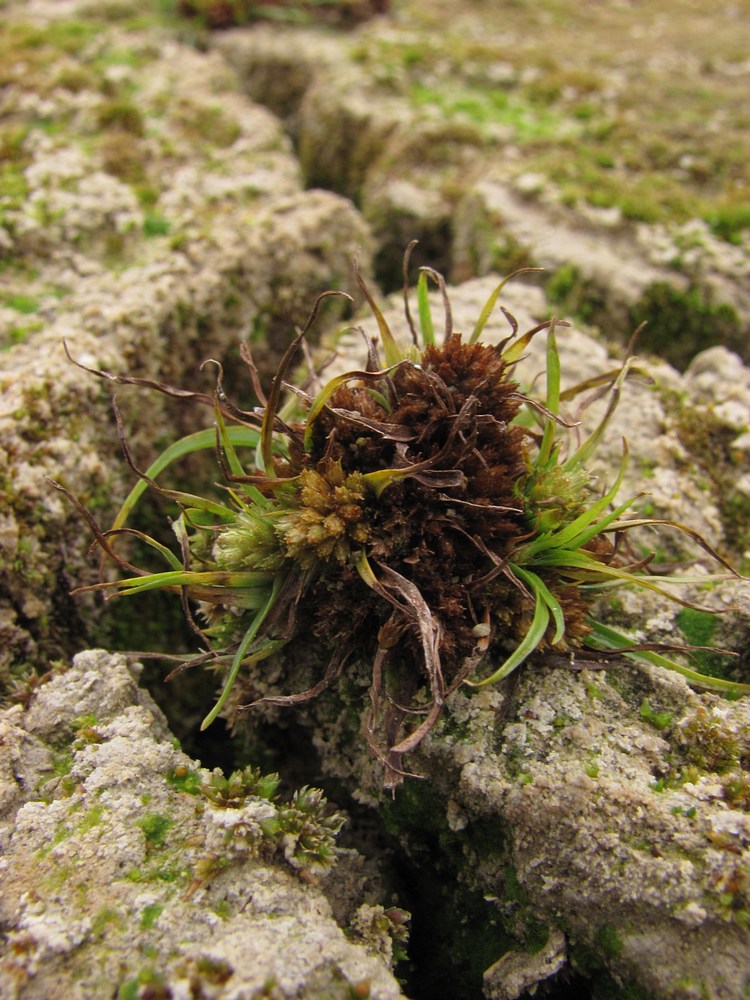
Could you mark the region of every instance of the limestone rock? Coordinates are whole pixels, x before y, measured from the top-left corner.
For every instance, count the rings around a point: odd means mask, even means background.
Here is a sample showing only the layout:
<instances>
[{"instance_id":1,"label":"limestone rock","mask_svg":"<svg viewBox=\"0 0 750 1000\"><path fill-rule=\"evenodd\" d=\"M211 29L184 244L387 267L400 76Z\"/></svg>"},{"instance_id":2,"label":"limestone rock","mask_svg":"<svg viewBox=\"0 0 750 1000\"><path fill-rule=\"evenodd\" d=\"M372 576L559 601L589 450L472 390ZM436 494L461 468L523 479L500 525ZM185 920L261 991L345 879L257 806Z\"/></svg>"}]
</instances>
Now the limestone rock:
<instances>
[{"instance_id":1,"label":"limestone rock","mask_svg":"<svg viewBox=\"0 0 750 1000\"><path fill-rule=\"evenodd\" d=\"M13 707L1 719L9 768L0 777L3 812L0 911L5 931L0 986L2 997L30 1000L60 996L86 1000L123 995L203 996L221 1000L239 1000L244 997L350 997L352 989L379 1000L397 1000L402 994L387 964L367 942L352 944L333 918L322 885L305 880L277 854L268 855L261 832L235 839L215 818L244 812L211 806L197 789L210 775L175 746L162 717L147 694L138 688L123 656L89 650L36 691L26 711ZM256 797L245 808L272 809L270 803Z\"/></svg>"},{"instance_id":2,"label":"limestone rock","mask_svg":"<svg viewBox=\"0 0 750 1000\"><path fill-rule=\"evenodd\" d=\"M118 374L131 374L211 393L214 375L199 369L207 358L224 359L246 338L256 339L259 366L267 373L310 310L317 294L333 286L353 290L351 260L359 251L364 272L369 273L369 236L352 204L329 192L302 192L299 167L278 118L240 94L234 73L217 53L199 53L157 27L127 32L115 21L96 28L75 19L76 8L17 4L5 11L15 47L4 109L25 138L10 169L24 195L5 199L0 227L0 301L16 306L0 306L0 340L6 348L0 359L0 567L0 672L20 670L81 646L97 618L95 602L73 605L67 591L93 579L86 552L91 537L70 504L52 490L47 477L58 481L99 514L105 527L129 489L108 397L111 387L76 367L66 355L87 366ZM159 441L211 424L210 409L202 420L153 392L146 403L127 389L118 396L136 460L146 468L160 451ZM341 299L327 306L329 318L347 308Z\"/></svg>"}]
</instances>

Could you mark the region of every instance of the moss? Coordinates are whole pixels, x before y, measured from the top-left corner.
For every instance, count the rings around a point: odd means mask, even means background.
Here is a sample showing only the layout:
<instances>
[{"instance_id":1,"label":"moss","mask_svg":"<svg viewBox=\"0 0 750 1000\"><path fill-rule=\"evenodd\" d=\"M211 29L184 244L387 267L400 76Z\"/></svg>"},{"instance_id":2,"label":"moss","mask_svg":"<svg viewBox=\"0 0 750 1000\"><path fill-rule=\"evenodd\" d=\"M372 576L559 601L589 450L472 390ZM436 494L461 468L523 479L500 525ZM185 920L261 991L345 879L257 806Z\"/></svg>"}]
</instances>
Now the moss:
<instances>
[{"instance_id":1,"label":"moss","mask_svg":"<svg viewBox=\"0 0 750 1000\"><path fill-rule=\"evenodd\" d=\"M741 759L741 749L735 736L720 717L715 717L702 706L698 706L692 715L682 722L679 728L679 736L684 748L685 759L688 765L693 765L701 770L724 775L738 765Z\"/></svg>"},{"instance_id":2,"label":"moss","mask_svg":"<svg viewBox=\"0 0 750 1000\"><path fill-rule=\"evenodd\" d=\"M471 738L471 723L467 718L459 719L449 709L444 719L442 729L442 734L444 738L453 740L458 743L465 742Z\"/></svg>"},{"instance_id":3,"label":"moss","mask_svg":"<svg viewBox=\"0 0 750 1000\"><path fill-rule=\"evenodd\" d=\"M652 844L642 836L620 832L619 837L620 842L631 848L633 850L641 852L652 853Z\"/></svg>"},{"instance_id":4,"label":"moss","mask_svg":"<svg viewBox=\"0 0 750 1000\"><path fill-rule=\"evenodd\" d=\"M504 867L504 899L512 903L519 903L524 904L528 902L528 895L520 882L515 867L509 863Z\"/></svg>"},{"instance_id":5,"label":"moss","mask_svg":"<svg viewBox=\"0 0 750 1000\"><path fill-rule=\"evenodd\" d=\"M623 948L623 942L617 931L612 925L604 924L597 931L595 937L595 944L597 948L606 958L611 959L617 958L622 952Z\"/></svg>"},{"instance_id":6,"label":"moss","mask_svg":"<svg viewBox=\"0 0 750 1000\"><path fill-rule=\"evenodd\" d=\"M184 103L173 109L173 117L182 130L190 138L214 147L227 148L234 144L241 135L241 129L237 121L229 117L218 105L209 107L201 105Z\"/></svg>"},{"instance_id":7,"label":"moss","mask_svg":"<svg viewBox=\"0 0 750 1000\"><path fill-rule=\"evenodd\" d=\"M641 704L640 709L640 718L654 726L658 730L662 731L667 729L671 726L673 718L673 713L666 711L655 711L650 704L648 699L644 699Z\"/></svg>"},{"instance_id":8,"label":"moss","mask_svg":"<svg viewBox=\"0 0 750 1000\"><path fill-rule=\"evenodd\" d=\"M124 925L124 919L121 912L111 907L104 907L96 912L92 919L92 931L95 935L104 933L108 927L112 926L119 930L123 929Z\"/></svg>"},{"instance_id":9,"label":"moss","mask_svg":"<svg viewBox=\"0 0 750 1000\"><path fill-rule=\"evenodd\" d=\"M164 236L169 233L171 226L171 222L162 216L155 214L147 214L144 218L142 230L146 237Z\"/></svg>"},{"instance_id":10,"label":"moss","mask_svg":"<svg viewBox=\"0 0 750 1000\"><path fill-rule=\"evenodd\" d=\"M4 60L2 64L3 71L14 79L19 74L25 74L28 80L30 71L44 68L50 65L53 57L63 53L70 55L78 55L86 44L98 33L100 27L91 21L77 21L73 19L50 20L44 27L26 23L10 23L4 28L2 44L17 55L22 53L29 62L20 65ZM6 78L0 82L9 82Z\"/></svg>"},{"instance_id":11,"label":"moss","mask_svg":"<svg viewBox=\"0 0 750 1000\"><path fill-rule=\"evenodd\" d=\"M137 106L129 101L120 99L113 99L102 103L97 111L97 120L99 128L105 130L112 130L132 136L140 137L144 135L145 127L143 116Z\"/></svg>"},{"instance_id":12,"label":"moss","mask_svg":"<svg viewBox=\"0 0 750 1000\"><path fill-rule=\"evenodd\" d=\"M106 72L113 66L125 66L135 69L141 68L150 61L160 56L160 47L157 41L125 47L118 47L114 45L109 45L100 50L91 61L92 66L106 79L110 75Z\"/></svg>"},{"instance_id":13,"label":"moss","mask_svg":"<svg viewBox=\"0 0 750 1000\"><path fill-rule=\"evenodd\" d=\"M58 88L74 93L80 93L86 90L96 90L100 82L97 76L87 67L79 63L63 64L56 72L54 79L54 85Z\"/></svg>"},{"instance_id":14,"label":"moss","mask_svg":"<svg viewBox=\"0 0 750 1000\"><path fill-rule=\"evenodd\" d=\"M597 325L607 325L609 310L605 292L594 280L584 276L575 264L560 266L547 282L545 288L548 299L558 307L558 311L577 318L586 323Z\"/></svg>"},{"instance_id":15,"label":"moss","mask_svg":"<svg viewBox=\"0 0 750 1000\"><path fill-rule=\"evenodd\" d=\"M422 830L427 834L437 835L446 828L445 807L438 793L425 783L412 782L401 785L392 799L385 802L382 811L382 815L386 830L390 833L400 835L407 831Z\"/></svg>"},{"instance_id":16,"label":"moss","mask_svg":"<svg viewBox=\"0 0 750 1000\"><path fill-rule=\"evenodd\" d=\"M515 779L525 776L524 767L526 763L526 755L522 746L516 743L514 743L505 750L504 756L505 768L506 772L511 779Z\"/></svg>"},{"instance_id":17,"label":"moss","mask_svg":"<svg viewBox=\"0 0 750 1000\"><path fill-rule=\"evenodd\" d=\"M72 769L74 760L72 748L69 747L53 755L52 772L40 780L40 788L49 781L53 780L54 778L67 776Z\"/></svg>"},{"instance_id":18,"label":"moss","mask_svg":"<svg viewBox=\"0 0 750 1000\"><path fill-rule=\"evenodd\" d=\"M104 805L97 804L89 809L82 818L78 826L77 831L82 834L87 832L100 824L104 813Z\"/></svg>"},{"instance_id":19,"label":"moss","mask_svg":"<svg viewBox=\"0 0 750 1000\"><path fill-rule=\"evenodd\" d=\"M202 978L213 985L223 985L233 975L233 970L230 964L226 960L213 958L208 956L201 956L195 960L195 969Z\"/></svg>"},{"instance_id":20,"label":"moss","mask_svg":"<svg viewBox=\"0 0 750 1000\"><path fill-rule=\"evenodd\" d=\"M26 343L32 335L42 329L42 324L36 322L24 324L14 325L8 328L6 332L7 342L4 344L0 344L0 349L5 350L13 346Z\"/></svg>"},{"instance_id":21,"label":"moss","mask_svg":"<svg viewBox=\"0 0 750 1000\"><path fill-rule=\"evenodd\" d=\"M719 494L719 504L728 544L736 551L745 553L750 547L750 497L734 489L730 489L727 493ZM746 565L740 565L740 570L747 573Z\"/></svg>"},{"instance_id":22,"label":"moss","mask_svg":"<svg viewBox=\"0 0 750 1000\"><path fill-rule=\"evenodd\" d=\"M630 326L634 328L646 324L639 341L639 347L653 352L665 358L682 370L698 352L717 344L742 349L744 337L744 326L735 309L730 304L714 302L711 293L694 284L683 290L668 282L655 282L646 288L641 298L630 310Z\"/></svg>"},{"instance_id":23,"label":"moss","mask_svg":"<svg viewBox=\"0 0 750 1000\"><path fill-rule=\"evenodd\" d=\"M150 1000L170 1000L172 993L163 976L152 967L148 967L138 972L136 976L125 981L119 987L116 1000L142 1000L145 996Z\"/></svg>"},{"instance_id":24,"label":"moss","mask_svg":"<svg viewBox=\"0 0 750 1000\"><path fill-rule=\"evenodd\" d=\"M750 228L750 206L742 203L725 202L717 205L714 210L708 213L707 220L712 230L716 235L730 243L739 244Z\"/></svg>"},{"instance_id":25,"label":"moss","mask_svg":"<svg viewBox=\"0 0 750 1000\"><path fill-rule=\"evenodd\" d=\"M24 294L12 294L1 297L4 305L25 315L31 314L38 311L40 303L37 297Z\"/></svg>"},{"instance_id":26,"label":"moss","mask_svg":"<svg viewBox=\"0 0 750 1000\"><path fill-rule=\"evenodd\" d=\"M169 785L175 789L181 792L192 795L196 795L200 792L203 781L202 777L200 773L183 765L180 765L168 771L166 780Z\"/></svg>"},{"instance_id":27,"label":"moss","mask_svg":"<svg viewBox=\"0 0 750 1000\"><path fill-rule=\"evenodd\" d=\"M601 685L595 681L588 681L585 683L586 697L589 701L595 701L603 699L603 693ZM613 606L612 610L617 610Z\"/></svg>"},{"instance_id":28,"label":"moss","mask_svg":"<svg viewBox=\"0 0 750 1000\"><path fill-rule=\"evenodd\" d=\"M151 929L155 925L162 913L164 908L162 904L154 903L145 905L141 912L140 923L140 929L145 930Z\"/></svg>"},{"instance_id":29,"label":"moss","mask_svg":"<svg viewBox=\"0 0 750 1000\"><path fill-rule=\"evenodd\" d=\"M227 920L231 918L233 911L227 899L221 899L212 906L212 911L223 920Z\"/></svg>"},{"instance_id":30,"label":"moss","mask_svg":"<svg viewBox=\"0 0 750 1000\"><path fill-rule=\"evenodd\" d=\"M704 473L712 487L713 495L721 513L726 545L732 553L742 554L750 548L750 498L736 489L735 483L744 470L745 464L744 456L732 447L738 433L718 417L711 407L695 407L675 393L663 392L662 397L665 409L672 419L678 436L692 462Z\"/></svg>"},{"instance_id":31,"label":"moss","mask_svg":"<svg viewBox=\"0 0 750 1000\"><path fill-rule=\"evenodd\" d=\"M22 165L28 161L28 154L25 150L24 145L29 133L28 125L17 123L5 125L0 126L0 158L5 168L13 164L17 166Z\"/></svg>"},{"instance_id":32,"label":"moss","mask_svg":"<svg viewBox=\"0 0 750 1000\"><path fill-rule=\"evenodd\" d=\"M70 728L74 733L82 729L88 729L96 726L98 721L95 713L90 712L79 716L74 717L70 722Z\"/></svg>"},{"instance_id":33,"label":"moss","mask_svg":"<svg viewBox=\"0 0 750 1000\"><path fill-rule=\"evenodd\" d=\"M148 813L139 821L138 825L142 830L146 839L148 846L152 848L159 848L164 846L167 834L175 822L170 818L157 813Z\"/></svg>"},{"instance_id":34,"label":"moss","mask_svg":"<svg viewBox=\"0 0 750 1000\"><path fill-rule=\"evenodd\" d=\"M70 863L60 863L55 858L51 868L48 874L40 874L39 886L46 892L57 893L68 884L71 883L77 871L76 866ZM37 853L37 857L45 857L50 853L45 849Z\"/></svg>"},{"instance_id":35,"label":"moss","mask_svg":"<svg viewBox=\"0 0 750 1000\"><path fill-rule=\"evenodd\" d=\"M36 852L36 857L43 859L50 855L54 847L68 839L73 835L74 829L64 821L60 821L56 826L55 831L51 839L47 845Z\"/></svg>"},{"instance_id":36,"label":"moss","mask_svg":"<svg viewBox=\"0 0 750 1000\"><path fill-rule=\"evenodd\" d=\"M547 924L533 915L529 915L526 920L525 924L524 939L525 949L528 954L533 955L541 951L548 943L550 934L550 930Z\"/></svg>"},{"instance_id":37,"label":"moss","mask_svg":"<svg viewBox=\"0 0 750 1000\"><path fill-rule=\"evenodd\" d=\"M718 625L716 615L692 608L682 608L676 617L675 621L682 633L688 645L697 646L712 646ZM690 655L691 662L694 668L705 674L721 677L727 676L733 665L733 658L723 655L717 651L695 649Z\"/></svg>"},{"instance_id":38,"label":"moss","mask_svg":"<svg viewBox=\"0 0 750 1000\"><path fill-rule=\"evenodd\" d=\"M722 790L724 799L734 808L738 808L750 813L750 774L742 772L730 776L724 779Z\"/></svg>"},{"instance_id":39,"label":"moss","mask_svg":"<svg viewBox=\"0 0 750 1000\"><path fill-rule=\"evenodd\" d=\"M3 209L10 207L18 207L28 194L28 185L24 174L21 165L6 161L0 164L0 197L3 201Z\"/></svg>"},{"instance_id":40,"label":"moss","mask_svg":"<svg viewBox=\"0 0 750 1000\"><path fill-rule=\"evenodd\" d=\"M192 876L190 869L178 861L171 865L160 865L158 859L152 858L146 860L143 866L135 866L129 869L122 877L123 881L142 884L164 883L170 885L186 885Z\"/></svg>"},{"instance_id":41,"label":"moss","mask_svg":"<svg viewBox=\"0 0 750 1000\"><path fill-rule=\"evenodd\" d=\"M182 883L186 881L189 875L188 869L177 864L170 867L157 867L152 871L149 881L157 881L169 884L176 883Z\"/></svg>"},{"instance_id":42,"label":"moss","mask_svg":"<svg viewBox=\"0 0 750 1000\"><path fill-rule=\"evenodd\" d=\"M98 141L98 151L104 171L126 183L141 188L137 192L142 205L144 202L139 192L148 189L144 149L138 137L126 131L109 130L101 134ZM158 192L153 191L153 201L158 197Z\"/></svg>"},{"instance_id":43,"label":"moss","mask_svg":"<svg viewBox=\"0 0 750 1000\"><path fill-rule=\"evenodd\" d=\"M459 86L441 81L438 87L422 82L416 82L410 87L409 96L417 107L433 109L449 120L467 121L484 128L499 125L512 129L514 140L523 143L542 140L559 134L562 122L559 112L527 100L523 94L509 93L499 89L489 90L484 87Z\"/></svg>"}]
</instances>

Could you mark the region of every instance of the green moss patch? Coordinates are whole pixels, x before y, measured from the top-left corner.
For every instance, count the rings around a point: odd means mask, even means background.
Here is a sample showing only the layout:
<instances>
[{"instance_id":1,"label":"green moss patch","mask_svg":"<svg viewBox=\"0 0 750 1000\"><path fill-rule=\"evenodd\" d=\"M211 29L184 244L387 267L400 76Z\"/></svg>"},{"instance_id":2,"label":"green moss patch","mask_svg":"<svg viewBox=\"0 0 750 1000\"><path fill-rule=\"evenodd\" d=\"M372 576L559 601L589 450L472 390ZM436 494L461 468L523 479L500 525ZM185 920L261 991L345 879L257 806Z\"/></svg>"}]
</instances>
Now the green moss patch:
<instances>
[{"instance_id":1,"label":"green moss patch","mask_svg":"<svg viewBox=\"0 0 750 1000\"><path fill-rule=\"evenodd\" d=\"M163 847L166 841L167 834L174 824L174 820L169 817L156 813L148 813L139 821L138 825L143 832L146 840L149 847L154 849Z\"/></svg>"},{"instance_id":2,"label":"green moss patch","mask_svg":"<svg viewBox=\"0 0 750 1000\"><path fill-rule=\"evenodd\" d=\"M672 725L673 713L666 711L656 711L650 704L648 699L644 699L640 708L640 718L654 726L658 730L662 731L667 729Z\"/></svg>"},{"instance_id":3,"label":"green moss patch","mask_svg":"<svg viewBox=\"0 0 750 1000\"><path fill-rule=\"evenodd\" d=\"M157 922L164 908L162 904L154 903L145 906L141 912L140 923L141 930L147 930L152 928Z\"/></svg>"},{"instance_id":4,"label":"green moss patch","mask_svg":"<svg viewBox=\"0 0 750 1000\"><path fill-rule=\"evenodd\" d=\"M630 325L633 329L646 323L639 339L639 350L647 349L665 358L679 368L684 368L698 352L716 344L722 344L729 347L741 347L745 337L744 326L735 309L728 304L714 302L709 293L694 285L682 290L666 282L656 282L647 288L639 301L631 308Z\"/></svg>"}]
</instances>

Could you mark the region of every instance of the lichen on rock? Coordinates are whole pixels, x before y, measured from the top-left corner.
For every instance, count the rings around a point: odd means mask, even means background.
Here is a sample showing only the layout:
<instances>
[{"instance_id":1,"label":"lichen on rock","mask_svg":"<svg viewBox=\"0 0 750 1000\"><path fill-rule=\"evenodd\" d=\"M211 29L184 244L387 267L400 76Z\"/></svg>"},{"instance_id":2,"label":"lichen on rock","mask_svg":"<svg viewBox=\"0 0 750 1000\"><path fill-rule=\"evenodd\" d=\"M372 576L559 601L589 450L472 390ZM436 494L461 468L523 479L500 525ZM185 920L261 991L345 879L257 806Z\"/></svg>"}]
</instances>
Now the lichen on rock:
<instances>
[{"instance_id":1,"label":"lichen on rock","mask_svg":"<svg viewBox=\"0 0 750 1000\"><path fill-rule=\"evenodd\" d=\"M286 804L250 795L242 808L214 807L199 791L218 779L177 749L161 715L122 656L92 651L77 656L71 667L40 687L25 711L19 706L2 714L15 777L0 779L3 798L2 920L5 928L0 993L21 1000L56 996L63 981L66 996L90 999L135 995L152 983L170 997L199 989L217 1000L257 995L272 981L277 997L320 996L328 989L356 990L380 1000L397 1000L402 994L389 969L390 954L382 958L349 941L334 920L322 888L297 873L315 867L303 857L300 845L313 850L310 837L325 818L319 792L311 810L311 789ZM263 851L263 843L277 836L279 822L283 828L280 850ZM243 824L242 846L237 838L237 822ZM354 879L351 889L361 893L362 883ZM231 828L216 818L233 819Z\"/></svg>"}]
</instances>

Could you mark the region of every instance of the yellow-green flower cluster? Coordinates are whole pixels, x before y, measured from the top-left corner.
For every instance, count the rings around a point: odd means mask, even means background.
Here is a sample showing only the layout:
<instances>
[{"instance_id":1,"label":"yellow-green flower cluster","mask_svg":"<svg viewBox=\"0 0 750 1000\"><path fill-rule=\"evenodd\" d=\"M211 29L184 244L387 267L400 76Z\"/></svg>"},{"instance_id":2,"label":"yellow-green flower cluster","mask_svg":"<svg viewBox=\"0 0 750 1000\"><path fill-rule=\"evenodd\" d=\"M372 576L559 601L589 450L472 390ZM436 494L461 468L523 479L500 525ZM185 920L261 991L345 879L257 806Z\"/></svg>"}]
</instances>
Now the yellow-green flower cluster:
<instances>
[{"instance_id":1,"label":"yellow-green flower cluster","mask_svg":"<svg viewBox=\"0 0 750 1000\"><path fill-rule=\"evenodd\" d=\"M369 537L369 527L364 519L365 497L365 481L360 473L345 475L339 462L334 462L327 465L322 473L312 469L303 470L300 476L301 485L293 505L277 516L276 531L288 556L293 559L305 570L332 559L344 564L350 557L353 550L365 544Z\"/></svg>"}]
</instances>

